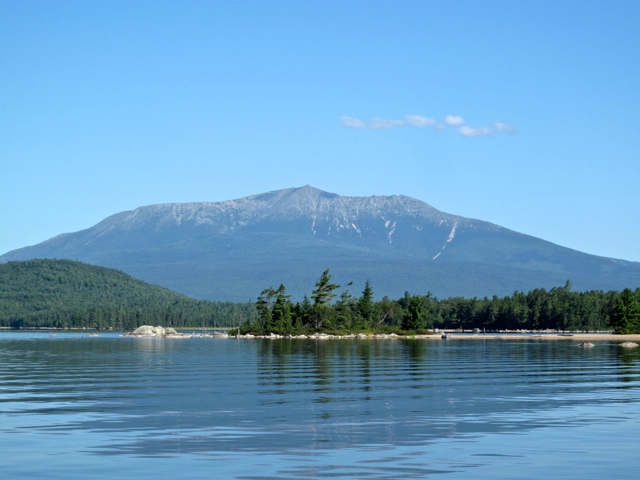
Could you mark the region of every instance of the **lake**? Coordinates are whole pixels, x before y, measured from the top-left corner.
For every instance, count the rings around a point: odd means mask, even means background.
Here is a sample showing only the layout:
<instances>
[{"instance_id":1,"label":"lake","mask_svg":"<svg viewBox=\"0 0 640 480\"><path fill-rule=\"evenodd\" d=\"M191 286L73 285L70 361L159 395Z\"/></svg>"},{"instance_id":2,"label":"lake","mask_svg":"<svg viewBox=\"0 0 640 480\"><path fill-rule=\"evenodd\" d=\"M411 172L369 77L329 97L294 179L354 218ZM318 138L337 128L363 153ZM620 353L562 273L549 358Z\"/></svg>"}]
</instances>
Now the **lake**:
<instances>
[{"instance_id":1,"label":"lake","mask_svg":"<svg viewBox=\"0 0 640 480\"><path fill-rule=\"evenodd\" d=\"M582 349L573 340L545 341L537 339L471 340L291 340L122 338L115 332L88 339L85 332L50 332L0 331L0 474L1 478L102 479L124 478L351 479L466 478L492 479L589 478L637 479L640 474L640 348L626 349L611 341L595 341L595 348Z\"/></svg>"}]
</instances>

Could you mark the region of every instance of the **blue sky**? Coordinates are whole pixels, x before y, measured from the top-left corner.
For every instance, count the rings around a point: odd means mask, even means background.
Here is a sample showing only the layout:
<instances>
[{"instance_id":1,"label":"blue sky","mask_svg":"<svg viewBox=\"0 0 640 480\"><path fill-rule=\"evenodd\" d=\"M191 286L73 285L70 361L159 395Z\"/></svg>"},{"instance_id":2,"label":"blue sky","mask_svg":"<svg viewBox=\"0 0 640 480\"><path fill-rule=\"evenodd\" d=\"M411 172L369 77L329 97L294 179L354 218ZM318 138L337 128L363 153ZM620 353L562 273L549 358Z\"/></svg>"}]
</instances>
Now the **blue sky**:
<instances>
[{"instance_id":1,"label":"blue sky","mask_svg":"<svg viewBox=\"0 0 640 480\"><path fill-rule=\"evenodd\" d=\"M640 261L640 53L640 2L532 1L356 1L41 2L3 0L0 11L0 253L48 239L57 234L87 228L111 214L149 204L196 201L217 201L306 184L344 195L410 195L446 212L482 219L588 253Z\"/></svg>"}]
</instances>

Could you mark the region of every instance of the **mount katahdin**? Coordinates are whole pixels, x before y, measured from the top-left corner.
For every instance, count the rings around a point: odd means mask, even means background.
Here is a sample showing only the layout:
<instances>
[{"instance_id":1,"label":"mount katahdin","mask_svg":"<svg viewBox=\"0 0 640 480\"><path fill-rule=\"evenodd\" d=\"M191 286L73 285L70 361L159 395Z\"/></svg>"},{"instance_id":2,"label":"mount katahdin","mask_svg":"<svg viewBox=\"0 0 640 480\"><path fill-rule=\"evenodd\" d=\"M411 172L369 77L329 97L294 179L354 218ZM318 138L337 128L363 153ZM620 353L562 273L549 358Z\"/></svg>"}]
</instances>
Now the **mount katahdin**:
<instances>
[{"instance_id":1,"label":"mount katahdin","mask_svg":"<svg viewBox=\"0 0 640 480\"><path fill-rule=\"evenodd\" d=\"M640 263L589 255L486 222L444 213L421 201L405 196L345 197L307 186L270 192L230 201L154 205L116 214L85 230L60 235L36 245L11 251L0 257L0 262L38 258L66 258L119 269L137 278L201 299L239 301L254 299L266 287L284 284L295 300L310 292L322 271L329 267L338 283L355 282L352 291L359 293L368 277L377 296L400 297L405 290L423 295L429 290L439 297L501 295L543 287L563 286L568 278L578 290L620 289L640 286Z\"/></svg>"}]
</instances>

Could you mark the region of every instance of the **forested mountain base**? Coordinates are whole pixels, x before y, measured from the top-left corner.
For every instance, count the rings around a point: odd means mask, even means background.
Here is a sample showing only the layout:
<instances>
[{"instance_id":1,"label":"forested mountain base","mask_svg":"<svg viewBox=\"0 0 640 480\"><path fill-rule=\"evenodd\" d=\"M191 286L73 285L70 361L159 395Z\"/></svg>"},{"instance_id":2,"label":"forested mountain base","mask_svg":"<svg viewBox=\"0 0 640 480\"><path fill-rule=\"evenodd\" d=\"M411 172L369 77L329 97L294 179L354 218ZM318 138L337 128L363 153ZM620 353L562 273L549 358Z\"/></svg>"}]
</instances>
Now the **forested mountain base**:
<instances>
[{"instance_id":1,"label":"forested mountain base","mask_svg":"<svg viewBox=\"0 0 640 480\"><path fill-rule=\"evenodd\" d=\"M256 316L255 303L212 302L196 300L170 290L138 280L120 271L69 260L31 260L20 262L10 262L0 265L0 326L18 328L22 327L97 328L133 329L144 324L149 324L176 327L208 327L241 325Z\"/></svg>"},{"instance_id":2,"label":"forested mountain base","mask_svg":"<svg viewBox=\"0 0 640 480\"><path fill-rule=\"evenodd\" d=\"M169 327L240 327L243 333L288 333L320 331L373 331L378 330L416 332L431 328L506 330L582 330L595 331L612 329L620 333L640 332L640 290L573 292L568 281L564 287L518 292L506 297L474 298L452 297L440 300L431 294L417 295L407 293L396 301L385 297L375 302L373 287L367 281L360 297L349 294L350 284L341 286L331 282L332 277L328 270L323 273L310 295L301 302L292 303L285 286L266 288L256 303L240 303L200 301L136 279L120 271L67 260L31 260L0 265L0 327L105 328L133 330L144 323Z\"/></svg>"}]
</instances>

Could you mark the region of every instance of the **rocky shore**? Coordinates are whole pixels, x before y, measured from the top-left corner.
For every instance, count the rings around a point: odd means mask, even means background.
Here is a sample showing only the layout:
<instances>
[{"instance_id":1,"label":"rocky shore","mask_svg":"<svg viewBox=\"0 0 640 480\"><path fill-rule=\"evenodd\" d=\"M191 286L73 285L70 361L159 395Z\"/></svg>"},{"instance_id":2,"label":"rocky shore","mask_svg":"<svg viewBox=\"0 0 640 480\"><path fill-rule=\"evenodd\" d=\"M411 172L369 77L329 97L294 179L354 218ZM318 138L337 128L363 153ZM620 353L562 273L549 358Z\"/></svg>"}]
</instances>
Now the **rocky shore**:
<instances>
[{"instance_id":1,"label":"rocky shore","mask_svg":"<svg viewBox=\"0 0 640 480\"><path fill-rule=\"evenodd\" d=\"M380 334L368 335L361 333L357 335L353 334L343 335L331 335L323 333L318 333L310 335L279 335L271 333L273 334L262 336L257 336L249 334L243 335L230 336L230 338L245 338L252 339L250 338L283 339L318 339L322 340L329 339L353 339L382 338L405 338L394 333L390 334ZM436 335L416 335L415 338L428 338L426 337L440 338Z\"/></svg>"},{"instance_id":2,"label":"rocky shore","mask_svg":"<svg viewBox=\"0 0 640 480\"><path fill-rule=\"evenodd\" d=\"M247 339L307 339L318 340L341 339L424 339L437 340L441 339L456 340L515 339L546 340L580 340L584 342L580 345L589 348L592 344L584 340L600 340L627 341L619 346L630 348L638 346L634 341L640 341L640 335L625 335L582 333L569 334L557 333L551 333L536 335L514 334L477 334L467 335L447 333L443 335L437 334L401 336L395 333L387 334L364 334L332 335L324 333L318 333L310 335L278 335L273 333L269 335L229 335L225 333L215 332L208 334L188 334L178 333L175 329L144 325L134 331L123 335L127 337L188 338L224 338Z\"/></svg>"}]
</instances>

